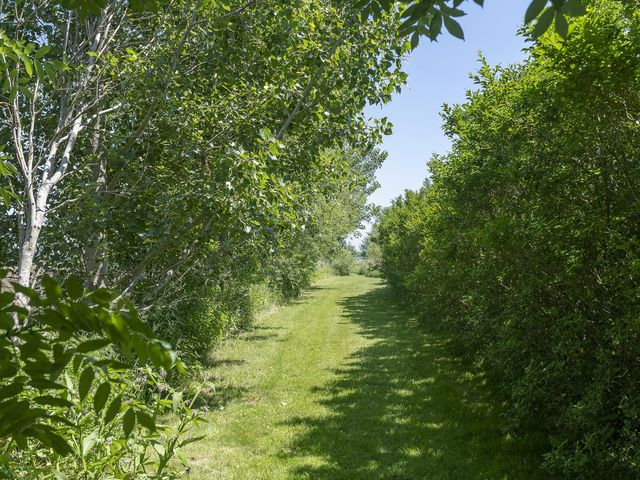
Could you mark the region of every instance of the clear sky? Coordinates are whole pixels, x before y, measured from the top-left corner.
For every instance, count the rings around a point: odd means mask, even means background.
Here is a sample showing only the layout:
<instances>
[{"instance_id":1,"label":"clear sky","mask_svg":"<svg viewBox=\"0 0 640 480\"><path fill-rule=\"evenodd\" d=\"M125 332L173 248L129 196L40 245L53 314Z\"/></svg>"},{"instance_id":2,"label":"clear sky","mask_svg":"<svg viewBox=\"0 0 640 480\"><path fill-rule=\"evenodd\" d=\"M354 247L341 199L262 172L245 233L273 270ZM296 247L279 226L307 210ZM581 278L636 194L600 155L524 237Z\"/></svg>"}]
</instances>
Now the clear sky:
<instances>
[{"instance_id":1,"label":"clear sky","mask_svg":"<svg viewBox=\"0 0 640 480\"><path fill-rule=\"evenodd\" d=\"M377 176L382 187L370 197L370 201L381 206L388 206L392 199L403 193L405 189L415 189L420 187L427 174L426 163L432 153L445 153L451 144L442 132L440 112L444 103L459 103L464 101L466 91L474 86L468 74L478 69L478 51L482 53L491 65L517 63L526 57L522 50L526 45L524 39L516 35L530 0L486 0L484 9L470 1L463 4L468 15L459 19L465 33L466 41L461 41L444 32L436 43L422 37L420 44L407 61L405 70L408 74L408 85L384 107L370 107L366 113L372 117L387 117L394 127L393 134L385 138L381 147L390 154Z\"/></svg>"}]
</instances>

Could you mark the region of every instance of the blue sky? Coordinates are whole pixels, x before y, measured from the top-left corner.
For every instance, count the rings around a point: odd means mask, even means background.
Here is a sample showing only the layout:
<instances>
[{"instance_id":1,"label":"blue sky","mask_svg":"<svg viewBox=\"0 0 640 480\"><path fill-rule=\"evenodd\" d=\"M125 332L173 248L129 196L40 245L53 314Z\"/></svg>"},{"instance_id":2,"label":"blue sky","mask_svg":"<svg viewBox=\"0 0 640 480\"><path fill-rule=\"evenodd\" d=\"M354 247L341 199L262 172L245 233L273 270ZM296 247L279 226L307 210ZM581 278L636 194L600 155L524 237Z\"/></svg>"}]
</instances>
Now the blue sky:
<instances>
[{"instance_id":1,"label":"blue sky","mask_svg":"<svg viewBox=\"0 0 640 480\"><path fill-rule=\"evenodd\" d=\"M381 148L387 151L389 156L377 176L382 187L369 198L372 203L387 207L392 199L403 193L405 189L418 189L427 175L426 162L433 153L445 153L451 144L442 132L440 112L443 103L459 103L464 101L466 91L474 86L468 74L478 69L478 51L482 53L491 65L516 63L526 58L522 50L526 45L522 37L516 36L530 0L487 0L483 9L470 1L463 4L468 15L459 19L465 33L466 41L458 40L445 32L435 43L423 38L420 44L407 61L405 70L408 74L408 85L385 106L367 108L367 115L373 117L387 117L394 126L392 135L386 137Z\"/></svg>"}]
</instances>

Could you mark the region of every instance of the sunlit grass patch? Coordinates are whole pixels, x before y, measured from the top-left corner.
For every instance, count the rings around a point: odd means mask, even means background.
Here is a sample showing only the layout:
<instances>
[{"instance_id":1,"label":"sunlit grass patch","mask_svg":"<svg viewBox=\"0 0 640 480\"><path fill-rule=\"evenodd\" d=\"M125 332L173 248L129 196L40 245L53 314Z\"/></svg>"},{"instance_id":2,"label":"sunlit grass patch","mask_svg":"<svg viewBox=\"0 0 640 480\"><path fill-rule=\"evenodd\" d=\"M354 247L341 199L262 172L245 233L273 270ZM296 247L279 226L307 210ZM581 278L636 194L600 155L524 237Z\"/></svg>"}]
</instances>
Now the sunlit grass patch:
<instances>
[{"instance_id":1,"label":"sunlit grass patch","mask_svg":"<svg viewBox=\"0 0 640 480\"><path fill-rule=\"evenodd\" d=\"M264 318L246 337L266 332L276 333L248 343L244 338L230 339L214 353L214 369L222 385L235 392L224 405L224 410L211 411L206 429L208 440L192 446L189 454L195 461L190 479L260 480L308 479L322 480L531 479L537 478L535 454L516 439L505 439L497 408L482 385L482 377L469 370L448 351L446 338L430 333L397 307L378 279L355 277L326 277L301 301Z\"/></svg>"}]
</instances>

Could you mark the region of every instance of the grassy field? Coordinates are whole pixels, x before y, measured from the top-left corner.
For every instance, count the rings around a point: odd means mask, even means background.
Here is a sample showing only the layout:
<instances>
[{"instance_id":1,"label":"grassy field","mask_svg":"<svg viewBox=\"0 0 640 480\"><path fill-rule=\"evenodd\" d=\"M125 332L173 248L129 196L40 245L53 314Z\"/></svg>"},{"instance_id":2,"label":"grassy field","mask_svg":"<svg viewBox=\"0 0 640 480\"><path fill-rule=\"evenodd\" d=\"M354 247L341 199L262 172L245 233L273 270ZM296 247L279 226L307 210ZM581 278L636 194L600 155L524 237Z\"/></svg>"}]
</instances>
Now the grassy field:
<instances>
[{"instance_id":1,"label":"grassy field","mask_svg":"<svg viewBox=\"0 0 640 480\"><path fill-rule=\"evenodd\" d=\"M447 352L445 338L430 332L397 307L380 280L357 276L324 278L299 301L264 318L251 331L227 341L212 354L209 376L220 387L211 395L204 440L192 446L188 453L193 468L188 478L253 480L302 479L332 480L517 479L536 479L535 460L527 448L503 436L498 415L494 410L480 381Z\"/></svg>"}]
</instances>

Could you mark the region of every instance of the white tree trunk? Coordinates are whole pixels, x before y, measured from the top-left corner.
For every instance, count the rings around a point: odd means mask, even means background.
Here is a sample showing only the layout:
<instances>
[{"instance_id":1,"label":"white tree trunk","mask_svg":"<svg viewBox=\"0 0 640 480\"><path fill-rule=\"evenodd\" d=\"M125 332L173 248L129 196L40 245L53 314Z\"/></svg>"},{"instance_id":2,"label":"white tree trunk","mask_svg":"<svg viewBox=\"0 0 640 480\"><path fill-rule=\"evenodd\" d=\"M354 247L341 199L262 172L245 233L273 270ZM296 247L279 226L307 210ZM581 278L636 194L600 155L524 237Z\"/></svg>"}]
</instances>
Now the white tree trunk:
<instances>
[{"instance_id":1,"label":"white tree trunk","mask_svg":"<svg viewBox=\"0 0 640 480\"><path fill-rule=\"evenodd\" d=\"M55 161L57 145L53 146L50 153L50 158L45 167L42 182L35 196L29 194L29 200L26 206L25 218L27 223L21 245L19 245L18 271L17 280L22 286L31 286L34 260L40 234L45 222L49 196L53 187L59 182L67 170L71 155L79 132L82 126L83 115L77 115L67 139L67 143L58 167L55 172L51 167ZM32 192L33 177L27 179L28 189ZM20 299L24 304L24 297Z\"/></svg>"}]
</instances>

